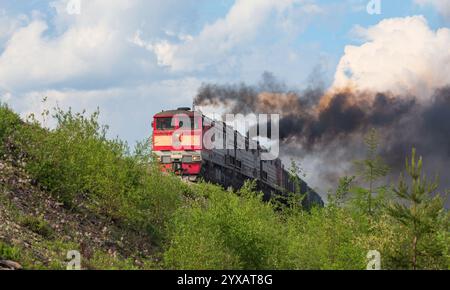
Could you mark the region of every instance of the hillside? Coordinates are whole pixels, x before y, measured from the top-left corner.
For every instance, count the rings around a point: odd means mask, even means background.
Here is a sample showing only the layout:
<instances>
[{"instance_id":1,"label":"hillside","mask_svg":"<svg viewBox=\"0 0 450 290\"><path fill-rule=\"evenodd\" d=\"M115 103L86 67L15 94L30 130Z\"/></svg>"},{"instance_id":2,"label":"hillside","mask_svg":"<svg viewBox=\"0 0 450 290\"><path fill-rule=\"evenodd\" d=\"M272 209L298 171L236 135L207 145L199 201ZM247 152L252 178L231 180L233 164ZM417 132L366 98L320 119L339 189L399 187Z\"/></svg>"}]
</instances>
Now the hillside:
<instances>
[{"instance_id":1,"label":"hillside","mask_svg":"<svg viewBox=\"0 0 450 290\"><path fill-rule=\"evenodd\" d=\"M70 210L50 195L33 184L33 180L22 170L12 165L8 162L0 161L1 177L0 197L2 201L0 205L0 219L2 223L0 230L0 239L3 243L3 248L7 245L14 245L13 249L17 249L17 255L13 254L11 258L17 259L26 268L33 269L50 268L63 269L67 266L64 262L67 251L72 250L79 250L84 257L91 261L85 266L93 269L114 266L112 260L109 256L117 258L126 257L138 265L145 266L145 262L140 258L155 252L152 239L147 235L118 226L103 216L95 214L80 202L76 211Z\"/></svg>"},{"instance_id":2,"label":"hillside","mask_svg":"<svg viewBox=\"0 0 450 290\"><path fill-rule=\"evenodd\" d=\"M394 209L400 205L391 195L395 190L388 187L369 202L371 210L367 211L366 189L351 178L344 178L330 196L330 203L323 208L302 209L298 197L292 196L282 203L275 202L263 203L261 193L254 191L254 184L250 183L235 193L210 184L202 183L187 185L174 176L161 174L152 160L147 142L143 142L131 150L120 140L107 138L107 128L98 124L98 112L91 116L55 109L51 114L58 126L51 130L44 128L33 118L23 121L5 105L0 105L0 268L49 269L66 269L67 253L73 250L80 251L82 269L365 269L367 252L375 249L382 254L382 267L396 269L450 269L449 243L449 215L443 208L441 198L424 198L422 219L427 221L427 229L419 233L397 218ZM420 239L416 249L411 248L411 240L420 233ZM413 266L411 257L418 253L420 257ZM42 116L49 118L48 112Z\"/></svg>"}]
</instances>

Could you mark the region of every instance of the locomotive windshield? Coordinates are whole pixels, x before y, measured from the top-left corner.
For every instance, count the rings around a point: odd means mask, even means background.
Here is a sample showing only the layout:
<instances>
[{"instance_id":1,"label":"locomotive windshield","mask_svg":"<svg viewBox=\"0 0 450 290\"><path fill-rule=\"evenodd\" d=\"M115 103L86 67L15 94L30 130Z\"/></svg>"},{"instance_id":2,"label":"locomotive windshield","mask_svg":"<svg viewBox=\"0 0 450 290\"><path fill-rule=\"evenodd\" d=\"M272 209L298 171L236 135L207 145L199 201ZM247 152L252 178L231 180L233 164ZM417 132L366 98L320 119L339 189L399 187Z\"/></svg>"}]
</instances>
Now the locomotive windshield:
<instances>
[{"instance_id":1,"label":"locomotive windshield","mask_svg":"<svg viewBox=\"0 0 450 290\"><path fill-rule=\"evenodd\" d=\"M178 127L181 128L184 126L186 130L189 126L190 123L190 128L191 130L195 130L199 129L199 118L190 117L189 119L183 118L180 119L178 123ZM184 122L187 121L189 122L189 124L188 124Z\"/></svg>"},{"instance_id":2,"label":"locomotive windshield","mask_svg":"<svg viewBox=\"0 0 450 290\"><path fill-rule=\"evenodd\" d=\"M160 118L156 118L156 129L159 130L172 130L176 128L172 125L172 117L162 117Z\"/></svg>"},{"instance_id":3,"label":"locomotive windshield","mask_svg":"<svg viewBox=\"0 0 450 290\"><path fill-rule=\"evenodd\" d=\"M168 130L173 130L177 128L181 128L181 127L185 126L183 118L180 119L182 120L178 120L178 126L173 126L172 119L173 121L173 117L159 117L157 118L156 119L156 129L161 131ZM190 124L191 130L195 130L199 129L199 120L198 118L190 117L188 120ZM188 125L186 124L186 126L190 126Z\"/></svg>"}]
</instances>

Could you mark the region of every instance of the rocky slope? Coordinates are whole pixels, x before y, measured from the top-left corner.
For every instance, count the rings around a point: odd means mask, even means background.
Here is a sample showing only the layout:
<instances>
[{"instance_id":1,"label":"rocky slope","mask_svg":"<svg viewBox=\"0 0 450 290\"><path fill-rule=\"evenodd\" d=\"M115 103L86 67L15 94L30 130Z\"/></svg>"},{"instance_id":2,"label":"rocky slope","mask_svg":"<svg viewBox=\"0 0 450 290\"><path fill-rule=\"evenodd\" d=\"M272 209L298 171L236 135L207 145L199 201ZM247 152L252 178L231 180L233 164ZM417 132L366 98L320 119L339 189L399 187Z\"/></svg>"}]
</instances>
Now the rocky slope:
<instances>
[{"instance_id":1,"label":"rocky slope","mask_svg":"<svg viewBox=\"0 0 450 290\"><path fill-rule=\"evenodd\" d=\"M22 170L20 165L13 165L12 161L0 160L0 262L0 268L7 269L23 268L28 269L65 268L67 251L76 250L81 253L84 268L113 267L119 261L126 262L128 267L147 267L150 262L149 258L154 251L154 246L150 237L128 229L123 225L118 225L109 220L94 214L84 205L82 199L78 202L76 211L65 208L62 203L58 203L50 194L38 188L31 178ZM7 254L12 252L17 253L13 255ZM11 256L17 260L11 261Z\"/></svg>"}]
</instances>

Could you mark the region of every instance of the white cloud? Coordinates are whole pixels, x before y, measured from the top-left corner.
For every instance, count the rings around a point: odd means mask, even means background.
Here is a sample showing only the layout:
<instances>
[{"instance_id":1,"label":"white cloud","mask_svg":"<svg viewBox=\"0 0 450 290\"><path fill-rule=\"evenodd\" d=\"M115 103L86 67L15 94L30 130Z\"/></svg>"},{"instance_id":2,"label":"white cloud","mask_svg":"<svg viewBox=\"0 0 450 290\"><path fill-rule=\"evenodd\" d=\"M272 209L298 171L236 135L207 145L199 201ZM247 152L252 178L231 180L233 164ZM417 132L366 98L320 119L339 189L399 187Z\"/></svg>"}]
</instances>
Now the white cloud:
<instances>
[{"instance_id":1,"label":"white cloud","mask_svg":"<svg viewBox=\"0 0 450 290\"><path fill-rule=\"evenodd\" d=\"M12 88L46 84L52 84L88 73L107 73L110 60L114 59L114 55L118 51L110 49L117 35L105 26L100 25L93 27L73 27L57 39L49 39L43 35L49 27L44 21L37 20L32 22L27 26L16 31L9 40L4 52L0 57L0 83L7 88Z\"/></svg>"},{"instance_id":2,"label":"white cloud","mask_svg":"<svg viewBox=\"0 0 450 290\"><path fill-rule=\"evenodd\" d=\"M450 20L450 1L448 0L414 0L416 4L420 5L421 6L431 5L432 6L437 10L439 14L443 15L446 19Z\"/></svg>"},{"instance_id":3,"label":"white cloud","mask_svg":"<svg viewBox=\"0 0 450 290\"><path fill-rule=\"evenodd\" d=\"M176 19L183 19L182 14L194 15L191 11L191 6L202 4L197 1L186 0L181 3L175 0L159 1L138 0L134 1L104 0L83 1L80 15L68 15L66 7L68 0L60 0L49 3L56 13L33 18L19 27L14 26L2 33L9 39L2 52L0 49L0 86L10 91L25 91L55 87L64 88L76 87L80 85L98 87L145 80L150 74L154 78L171 78L181 72L196 72L208 67L214 67L214 72L220 74L232 72L233 68L239 67L240 57L252 50L252 54L261 54L266 44L258 45L259 49L255 50L253 45L257 37L265 37L269 34L276 37L283 33L297 35L298 30L304 25L305 15L314 15L322 12L321 7L315 4L315 0L237 0L225 16L203 26L198 33L189 33L189 25L179 25ZM290 55L297 54L293 50Z\"/></svg>"},{"instance_id":4,"label":"white cloud","mask_svg":"<svg viewBox=\"0 0 450 290\"><path fill-rule=\"evenodd\" d=\"M56 14L32 18L28 23L19 28L15 26L0 34L7 35L8 39L3 51L0 50L0 86L12 90L24 90L55 86L70 87L74 84L89 83L95 86L94 82L103 85L107 83L116 85L129 80L134 81L140 76L150 73L161 75L161 71L151 53L144 53L127 41L133 35L136 30L143 29L147 34L158 35L176 25L176 15L188 11L194 0L188 0L181 3L175 0L159 1L138 0L134 1L104 0L82 1L81 11L80 15L68 15L66 7L68 0L60 0L50 3ZM0 13L0 25L4 22ZM164 47L159 50L163 53ZM178 9L173 9L176 4Z\"/></svg>"},{"instance_id":5,"label":"white cloud","mask_svg":"<svg viewBox=\"0 0 450 290\"><path fill-rule=\"evenodd\" d=\"M338 66L335 76L334 87L353 86L361 90L390 91L397 94L411 94L426 97L431 95L435 89L450 84L450 29L442 28L435 31L429 27L424 17L420 16L386 19L376 25L366 29L358 28L359 35L366 42L360 46L347 46Z\"/></svg>"},{"instance_id":6,"label":"white cloud","mask_svg":"<svg viewBox=\"0 0 450 290\"><path fill-rule=\"evenodd\" d=\"M143 31L138 30L130 41L132 43L138 46L146 49L150 51L154 52L157 58L157 62L159 66L170 66L173 61L174 56L176 48L174 45L170 44L167 40L163 40L155 43L150 43L143 40L141 36ZM172 33L165 33L171 36L176 36L179 40L184 41L192 41L192 36L176 35Z\"/></svg>"},{"instance_id":7,"label":"white cloud","mask_svg":"<svg viewBox=\"0 0 450 290\"><path fill-rule=\"evenodd\" d=\"M224 81L235 80L252 81L267 69L281 76L298 80L301 66L306 72L315 58L302 56L297 37L314 15L323 14L322 8L313 0L237 0L228 11L223 11L223 17L215 18L199 13L201 4L210 0L136 0L132 1L112 0L82 0L81 13L77 15L69 15L66 10L67 0L58 0L50 3L50 8L40 3L41 12L23 11L27 16L14 16L6 12L0 13L0 97L24 115L31 112L40 112L42 108L41 100L45 95L49 99L48 104L54 105L56 101L62 106L71 106L78 110L100 106L109 123L127 140L132 140L144 131L136 128L146 125L152 114L162 108L190 105L195 94L202 81Z\"/></svg>"},{"instance_id":8,"label":"white cloud","mask_svg":"<svg viewBox=\"0 0 450 290\"><path fill-rule=\"evenodd\" d=\"M0 53L2 49L1 49L4 44L4 42L8 40L17 28L26 24L29 20L27 16L22 14L16 17L12 17L7 14L5 10L0 9Z\"/></svg>"},{"instance_id":9,"label":"white cloud","mask_svg":"<svg viewBox=\"0 0 450 290\"><path fill-rule=\"evenodd\" d=\"M131 142L144 137L151 133L149 125L152 115L162 108L190 105L197 89L202 82L196 78L167 75L158 65L152 53L140 49L128 41L137 30L142 30L145 35L172 35L177 23L178 15L189 12L191 5L199 2L187 0L182 3L176 0L158 1L139 0L133 1L105 0L82 1L81 15L68 15L66 9L67 0L59 0L49 4L56 10L56 15L45 15L31 16L26 21L18 22L18 19L6 13L0 14L0 24L17 22L21 25L9 25L7 30L2 26L0 30L6 41L3 51L0 48L0 100L9 104L24 117L31 113L39 115L44 110L58 105L64 108L72 107L76 111L87 109L91 111L100 106L102 120L111 126L112 134ZM178 37L183 41L189 40L189 34L178 33ZM48 101L42 103L44 96Z\"/></svg>"},{"instance_id":10,"label":"white cloud","mask_svg":"<svg viewBox=\"0 0 450 290\"><path fill-rule=\"evenodd\" d=\"M299 26L304 15L322 13L322 9L312 1L298 0L281 0L277 1L267 0L237 0L225 17L219 19L210 25L206 25L198 35L188 37L177 43L172 43L165 40L145 42L139 39L138 43L144 43L146 48L154 52L160 65L169 67L173 71L191 71L202 70L211 65L221 64L229 61L228 57L237 48L252 42L257 36L263 34L264 26L269 19L276 22L275 24L287 31L295 26Z\"/></svg>"}]
</instances>

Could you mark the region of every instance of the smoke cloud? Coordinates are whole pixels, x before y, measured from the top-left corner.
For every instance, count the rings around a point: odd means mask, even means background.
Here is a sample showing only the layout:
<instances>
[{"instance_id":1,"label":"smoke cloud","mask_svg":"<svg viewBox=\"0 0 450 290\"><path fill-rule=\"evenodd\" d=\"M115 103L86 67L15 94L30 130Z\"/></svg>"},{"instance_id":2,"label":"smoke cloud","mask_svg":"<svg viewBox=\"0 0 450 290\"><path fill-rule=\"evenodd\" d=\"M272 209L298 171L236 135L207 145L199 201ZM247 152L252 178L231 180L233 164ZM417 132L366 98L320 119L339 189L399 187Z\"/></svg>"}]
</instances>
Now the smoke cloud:
<instances>
[{"instance_id":1,"label":"smoke cloud","mask_svg":"<svg viewBox=\"0 0 450 290\"><path fill-rule=\"evenodd\" d=\"M436 90L427 103L422 102L420 97L408 95L395 95L391 93L356 92L350 89L324 93L321 88L309 89L301 92L287 89L284 84L276 82L275 78L266 72L260 85L250 86L245 84L233 85L203 84L199 91L194 103L199 106L221 106L227 108L226 113L239 113L244 114L255 113L280 114L281 157L299 159L309 170L309 175L314 175L312 184L324 190L324 185L331 186L341 176L352 173L352 160L363 158L365 150L363 142L365 134L372 128L377 129L381 140L380 153L392 169L392 178L397 177L403 168L405 159L411 152L413 146L425 159L426 170L429 174L440 173L442 184L449 187L450 174L444 169L450 167L450 86Z\"/></svg>"},{"instance_id":2,"label":"smoke cloud","mask_svg":"<svg viewBox=\"0 0 450 290\"><path fill-rule=\"evenodd\" d=\"M450 188L450 106L450 29L444 28L433 31L422 16L384 20L372 27L355 29L365 42L359 46L347 46L336 70L334 83L327 90L317 79L313 79L307 89L301 91L290 88L269 73L264 73L261 82L255 85L239 84L205 84L201 86L195 99L196 105L226 108L226 113L257 113L280 114L281 155L285 160L292 157L301 162L308 173L307 181L322 192L335 185L339 177L354 173L351 161L363 158L365 152L364 137L371 128L377 129L381 142L380 153L391 167L391 181L396 180L403 169L406 156L410 155L413 146L425 159L424 169L429 177L439 172L442 189Z\"/></svg>"}]
</instances>

